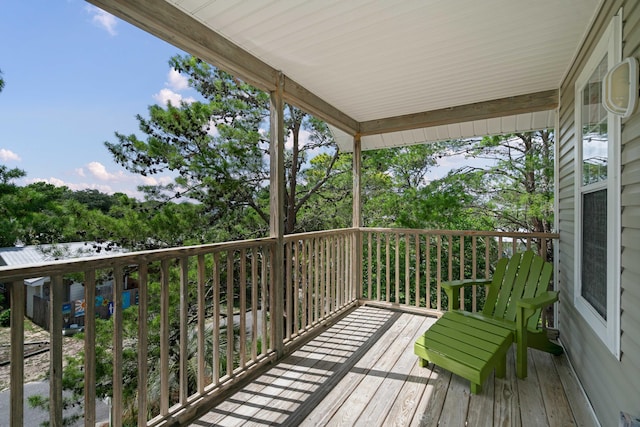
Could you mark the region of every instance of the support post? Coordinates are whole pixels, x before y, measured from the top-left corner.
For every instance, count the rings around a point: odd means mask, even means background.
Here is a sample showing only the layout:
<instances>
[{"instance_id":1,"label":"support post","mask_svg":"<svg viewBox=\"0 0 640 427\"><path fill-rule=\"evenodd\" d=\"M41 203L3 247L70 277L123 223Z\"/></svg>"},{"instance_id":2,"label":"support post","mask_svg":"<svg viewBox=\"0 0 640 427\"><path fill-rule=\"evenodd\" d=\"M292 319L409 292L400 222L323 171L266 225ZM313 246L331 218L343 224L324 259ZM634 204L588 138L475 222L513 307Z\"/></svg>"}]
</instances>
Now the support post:
<instances>
[{"instance_id":1,"label":"support post","mask_svg":"<svg viewBox=\"0 0 640 427\"><path fill-rule=\"evenodd\" d=\"M284 182L285 177L284 168L284 110L283 93L284 75L279 72L276 89L270 93L270 237L275 238L276 242L272 256L271 293L271 315L272 329L271 334L273 347L278 357L283 354L284 310L284 205L284 197L285 193Z\"/></svg>"},{"instance_id":2,"label":"support post","mask_svg":"<svg viewBox=\"0 0 640 427\"><path fill-rule=\"evenodd\" d=\"M362 164L361 141L360 134L355 134L353 144L353 187L352 226L354 232L352 254L353 258L352 267L352 279L355 283L355 298L359 299L363 298L362 277L362 236L360 228L362 225L361 200L361 172Z\"/></svg>"}]
</instances>

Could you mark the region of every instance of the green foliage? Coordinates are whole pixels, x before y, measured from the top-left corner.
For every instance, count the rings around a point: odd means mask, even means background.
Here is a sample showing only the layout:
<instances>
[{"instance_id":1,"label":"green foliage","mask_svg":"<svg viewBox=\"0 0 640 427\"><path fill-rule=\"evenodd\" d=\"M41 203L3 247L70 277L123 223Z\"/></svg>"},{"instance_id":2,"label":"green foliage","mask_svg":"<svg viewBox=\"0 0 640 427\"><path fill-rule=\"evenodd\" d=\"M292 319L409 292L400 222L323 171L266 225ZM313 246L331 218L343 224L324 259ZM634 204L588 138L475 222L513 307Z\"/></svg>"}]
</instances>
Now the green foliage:
<instances>
[{"instance_id":1,"label":"green foliage","mask_svg":"<svg viewBox=\"0 0 640 427\"><path fill-rule=\"evenodd\" d=\"M8 309L1 312L0 313L0 326L3 327L9 327L10 325L10 309Z\"/></svg>"},{"instance_id":2,"label":"green foliage","mask_svg":"<svg viewBox=\"0 0 640 427\"><path fill-rule=\"evenodd\" d=\"M167 173L175 175L175 181L169 184L141 187L149 201L164 203L173 200L188 200L201 206L203 223L200 232L202 239L214 237L225 240L252 237L262 237L268 234L269 214L269 187L268 136L264 129L269 115L269 95L191 56L175 56L169 61L171 66L179 72L187 75L191 86L199 92L201 100L190 103L149 107L148 117L136 116L144 138L116 133L117 142L105 142L106 146L117 162L130 171L145 176ZM285 120L292 146L285 153L286 180L285 221L285 233L316 229L320 219L314 217L314 204L327 193L323 189L332 179L345 171L336 167L340 156L326 124L291 106L287 106ZM327 159L312 162L312 153L318 152ZM304 130L309 136L304 144L300 135Z\"/></svg>"},{"instance_id":3,"label":"green foliage","mask_svg":"<svg viewBox=\"0 0 640 427\"><path fill-rule=\"evenodd\" d=\"M551 130L538 131L484 138L480 140L469 141L455 152L465 152L467 156L487 161L486 167L463 167L452 172L451 178L459 180L467 193L475 201L468 206L478 215L495 218L497 228L513 231L550 232L553 225L553 152L554 136Z\"/></svg>"}]
</instances>

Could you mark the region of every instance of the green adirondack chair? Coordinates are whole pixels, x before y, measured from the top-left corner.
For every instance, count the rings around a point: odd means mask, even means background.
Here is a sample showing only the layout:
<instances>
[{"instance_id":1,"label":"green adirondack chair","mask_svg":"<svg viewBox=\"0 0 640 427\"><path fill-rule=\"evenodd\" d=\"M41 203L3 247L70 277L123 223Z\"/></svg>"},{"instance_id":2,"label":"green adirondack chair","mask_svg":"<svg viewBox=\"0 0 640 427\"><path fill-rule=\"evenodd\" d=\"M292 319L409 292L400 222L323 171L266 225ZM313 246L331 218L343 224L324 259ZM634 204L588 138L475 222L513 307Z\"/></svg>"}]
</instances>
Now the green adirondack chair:
<instances>
[{"instance_id":1,"label":"green adirondack chair","mask_svg":"<svg viewBox=\"0 0 640 427\"><path fill-rule=\"evenodd\" d=\"M515 254L511 259L503 258L498 261L493 277L489 280L467 280L442 283L442 287L448 296L449 310L459 316L467 316L497 326L511 330L513 334L513 340L516 344L516 373L519 378L527 378L527 346L557 355L562 354L562 347L550 341L545 330L540 325L541 310L557 301L559 292L547 291L553 272L553 265L531 251ZM459 310L460 288L475 285L488 285L489 288L483 310L475 313Z\"/></svg>"}]
</instances>

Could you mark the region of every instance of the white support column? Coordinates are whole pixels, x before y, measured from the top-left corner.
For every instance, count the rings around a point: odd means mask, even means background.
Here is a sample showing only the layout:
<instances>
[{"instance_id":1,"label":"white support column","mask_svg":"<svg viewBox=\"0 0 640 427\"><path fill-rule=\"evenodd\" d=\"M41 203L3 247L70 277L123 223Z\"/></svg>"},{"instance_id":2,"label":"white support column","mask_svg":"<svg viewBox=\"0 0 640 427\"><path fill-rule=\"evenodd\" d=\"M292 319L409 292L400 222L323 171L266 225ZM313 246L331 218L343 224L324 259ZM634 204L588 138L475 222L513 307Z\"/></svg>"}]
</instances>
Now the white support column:
<instances>
[{"instance_id":1,"label":"white support column","mask_svg":"<svg viewBox=\"0 0 640 427\"><path fill-rule=\"evenodd\" d=\"M284 113L283 90L284 76L280 72L275 91L270 92L270 237L277 239L272 259L271 290L271 298L272 344L278 356L283 355L284 309L284 210L285 189L284 184L285 175L284 170L284 144L285 140L284 123Z\"/></svg>"},{"instance_id":2,"label":"white support column","mask_svg":"<svg viewBox=\"0 0 640 427\"><path fill-rule=\"evenodd\" d=\"M353 199L352 226L354 230L353 246L352 251L353 260L352 265L352 278L355 283L355 297L359 299L363 297L362 286L362 241L360 229L362 225L361 198L361 172L362 164L361 141L360 133L354 136L353 147Z\"/></svg>"}]
</instances>

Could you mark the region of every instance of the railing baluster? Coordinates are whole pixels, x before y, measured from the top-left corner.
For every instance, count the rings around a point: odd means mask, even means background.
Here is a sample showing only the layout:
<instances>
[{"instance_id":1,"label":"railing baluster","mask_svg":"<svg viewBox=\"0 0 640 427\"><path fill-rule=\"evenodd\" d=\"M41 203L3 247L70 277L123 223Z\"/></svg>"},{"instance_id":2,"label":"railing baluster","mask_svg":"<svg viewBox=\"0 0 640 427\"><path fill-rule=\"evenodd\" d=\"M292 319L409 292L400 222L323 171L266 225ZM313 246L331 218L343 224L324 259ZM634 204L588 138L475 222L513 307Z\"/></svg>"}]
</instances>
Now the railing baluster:
<instances>
[{"instance_id":1,"label":"railing baluster","mask_svg":"<svg viewBox=\"0 0 640 427\"><path fill-rule=\"evenodd\" d=\"M307 327L311 327L314 322L314 295L315 297L314 289L315 291L314 285L315 281L314 277L315 267L314 244L315 239L310 238L308 242L307 253L308 274L307 291L308 294L307 301L308 312Z\"/></svg>"},{"instance_id":2,"label":"railing baluster","mask_svg":"<svg viewBox=\"0 0 640 427\"><path fill-rule=\"evenodd\" d=\"M448 274L447 278L448 282L453 280L453 236L449 234L448 239L448 248L447 252L448 258Z\"/></svg>"},{"instance_id":3,"label":"railing baluster","mask_svg":"<svg viewBox=\"0 0 640 427\"><path fill-rule=\"evenodd\" d=\"M161 284L160 307L160 367L161 387L160 410L160 416L167 416L169 408L169 317L169 263L165 258L161 262Z\"/></svg>"},{"instance_id":4,"label":"railing baluster","mask_svg":"<svg viewBox=\"0 0 640 427\"><path fill-rule=\"evenodd\" d=\"M234 354L234 286L234 258L235 254L233 249L229 249L226 254L227 258L227 284L226 293L227 315L226 321L227 341L226 355L227 369L226 375L229 377L233 376Z\"/></svg>"},{"instance_id":5,"label":"railing baluster","mask_svg":"<svg viewBox=\"0 0 640 427\"><path fill-rule=\"evenodd\" d=\"M484 278L489 280L490 274L490 257L491 241L488 236L485 239L485 274ZM499 253L498 255L498 259L500 257Z\"/></svg>"},{"instance_id":6,"label":"railing baluster","mask_svg":"<svg viewBox=\"0 0 640 427\"><path fill-rule=\"evenodd\" d=\"M301 278L300 279L301 274L300 270L302 266L300 258L300 251L299 249L300 241L296 240L293 242L294 246L294 258L295 264L294 269L293 290L292 288L293 298L293 314L292 318L293 324L293 333L297 336L299 333L300 316L299 307L300 287L299 285Z\"/></svg>"},{"instance_id":7,"label":"railing baluster","mask_svg":"<svg viewBox=\"0 0 640 427\"><path fill-rule=\"evenodd\" d=\"M472 236L472 278L473 280L477 279L477 236ZM473 284L472 291L472 312L477 312L477 286Z\"/></svg>"},{"instance_id":8,"label":"railing baluster","mask_svg":"<svg viewBox=\"0 0 640 427\"><path fill-rule=\"evenodd\" d=\"M410 304L410 234L404 234L405 250L405 278L404 282L405 298L405 304L408 305Z\"/></svg>"},{"instance_id":9,"label":"railing baluster","mask_svg":"<svg viewBox=\"0 0 640 427\"><path fill-rule=\"evenodd\" d=\"M314 248L315 270L314 278L315 286L315 291L314 318L314 324L319 320L320 312L320 307L319 292L321 284L320 283L320 276L322 271L321 252L320 247L320 242L318 238L314 238Z\"/></svg>"},{"instance_id":10,"label":"railing baluster","mask_svg":"<svg viewBox=\"0 0 640 427\"><path fill-rule=\"evenodd\" d=\"M308 255L310 239L306 239L302 241L301 252L301 266L302 272L301 276L302 282L302 298L301 321L301 326L304 331L310 323L309 318L309 295L310 297L309 288L310 288L309 283L310 274L309 267L309 260Z\"/></svg>"},{"instance_id":11,"label":"railing baluster","mask_svg":"<svg viewBox=\"0 0 640 427\"><path fill-rule=\"evenodd\" d=\"M420 308L420 271L421 265L420 242L420 236L417 232L415 235L415 285L416 289L415 296L415 306Z\"/></svg>"},{"instance_id":12,"label":"railing baluster","mask_svg":"<svg viewBox=\"0 0 640 427\"><path fill-rule=\"evenodd\" d=\"M379 301L381 300L381 264L382 266L381 259L381 234L377 232L376 237L376 260L377 258L376 265L376 300Z\"/></svg>"},{"instance_id":13,"label":"railing baluster","mask_svg":"<svg viewBox=\"0 0 640 427\"><path fill-rule=\"evenodd\" d=\"M392 235L388 234L385 241L386 245L386 281L385 285L386 291L386 296L385 301L390 303L390 286L391 278L390 280L391 275L390 254L390 241Z\"/></svg>"},{"instance_id":14,"label":"railing baluster","mask_svg":"<svg viewBox=\"0 0 640 427\"><path fill-rule=\"evenodd\" d=\"M336 254L335 273L335 294L333 299L334 303L332 310L333 311L337 310L341 303L341 289L343 285L343 280L342 282L344 264L343 253L343 237L338 235L335 239L335 250Z\"/></svg>"},{"instance_id":15,"label":"railing baluster","mask_svg":"<svg viewBox=\"0 0 640 427\"><path fill-rule=\"evenodd\" d=\"M138 320L139 318L138 327L138 425L145 425L147 421L147 411L148 405L147 398L148 346L148 325L147 321L148 313L148 265L145 263L139 265L138 276Z\"/></svg>"},{"instance_id":16,"label":"railing baluster","mask_svg":"<svg viewBox=\"0 0 640 427\"><path fill-rule=\"evenodd\" d=\"M96 394L96 355L95 346L96 330L95 325L96 289L95 270L86 270L84 274L85 321L84 328L84 412L85 427L94 427L96 422L95 404Z\"/></svg>"},{"instance_id":17,"label":"railing baluster","mask_svg":"<svg viewBox=\"0 0 640 427\"><path fill-rule=\"evenodd\" d=\"M372 242L372 233L367 233L367 240L368 244L367 259L367 298L372 299Z\"/></svg>"},{"instance_id":18,"label":"railing baluster","mask_svg":"<svg viewBox=\"0 0 640 427\"><path fill-rule=\"evenodd\" d=\"M221 284L220 252L216 251L214 255L212 278L213 298L213 362L213 385L219 385L221 375L220 368L220 328L221 304L220 300Z\"/></svg>"},{"instance_id":19,"label":"railing baluster","mask_svg":"<svg viewBox=\"0 0 640 427\"><path fill-rule=\"evenodd\" d=\"M271 253L270 249L264 248L261 269L261 295L262 333L261 354L266 355L268 349L272 347L273 344L269 341L268 328L268 311L267 309L269 301L268 296L270 293L268 289L269 282L268 271L268 267L270 263L270 259L269 254Z\"/></svg>"},{"instance_id":20,"label":"railing baluster","mask_svg":"<svg viewBox=\"0 0 640 427\"><path fill-rule=\"evenodd\" d=\"M400 302L400 296L399 292L400 286L400 237L399 233L395 233L395 281L394 286L395 284L395 298L394 303L399 304Z\"/></svg>"},{"instance_id":21,"label":"railing baluster","mask_svg":"<svg viewBox=\"0 0 640 427\"><path fill-rule=\"evenodd\" d=\"M460 280L465 280L465 260L464 239L464 235L460 235L459 240L459 247L460 245L459 252L460 252L459 257L459 276ZM460 293L460 308L464 310L465 309L465 288L461 286Z\"/></svg>"},{"instance_id":22,"label":"railing baluster","mask_svg":"<svg viewBox=\"0 0 640 427\"><path fill-rule=\"evenodd\" d=\"M10 422L11 426L22 426L24 423L24 325L25 307L25 287L24 280L11 281L10 306L10 335L11 339L10 390ZM50 344L52 349L54 344L52 339Z\"/></svg>"},{"instance_id":23,"label":"railing baluster","mask_svg":"<svg viewBox=\"0 0 640 427\"><path fill-rule=\"evenodd\" d=\"M56 274L51 278L49 315L50 321L50 426L55 427L62 426L62 409L63 405L62 398L62 342L63 316L62 312L63 294L63 279L62 275ZM20 319L21 323L24 320Z\"/></svg>"},{"instance_id":24,"label":"railing baluster","mask_svg":"<svg viewBox=\"0 0 640 427\"><path fill-rule=\"evenodd\" d=\"M180 314L180 324L179 328L180 332L179 345L179 403L184 406L187 402L188 396L188 346L189 342L188 323L189 312L188 307L189 303L188 284L188 268L189 260L186 256L179 259L180 267L180 281L179 286L180 302L180 306L179 310Z\"/></svg>"},{"instance_id":25,"label":"railing baluster","mask_svg":"<svg viewBox=\"0 0 640 427\"><path fill-rule=\"evenodd\" d=\"M436 243L437 245L437 250L436 257L437 255L436 264L436 293L437 291L436 298L437 298L436 305L436 311L442 311L441 296L441 285L442 277L441 273L442 269L441 270L442 264L441 260L442 254L442 236L438 234Z\"/></svg>"},{"instance_id":26,"label":"railing baluster","mask_svg":"<svg viewBox=\"0 0 640 427\"><path fill-rule=\"evenodd\" d=\"M324 301L324 310L322 318L326 318L330 310L330 293L331 279L330 281L331 273L331 247L330 243L329 238L323 238L323 251L325 254L325 270L323 278L324 280L324 293L323 297Z\"/></svg>"},{"instance_id":27,"label":"railing baluster","mask_svg":"<svg viewBox=\"0 0 640 427\"><path fill-rule=\"evenodd\" d=\"M285 338L290 341L291 335L293 319L292 304L292 289L293 285L292 258L292 242L289 242L285 244L286 269L285 278L286 296L285 315L286 319L285 324L286 331Z\"/></svg>"},{"instance_id":28,"label":"railing baluster","mask_svg":"<svg viewBox=\"0 0 640 427\"><path fill-rule=\"evenodd\" d=\"M253 362L257 361L258 323L258 259L258 250L254 246L251 253L251 302L252 324L252 332L251 337L252 341L251 345Z\"/></svg>"},{"instance_id":29,"label":"railing baluster","mask_svg":"<svg viewBox=\"0 0 640 427\"><path fill-rule=\"evenodd\" d=\"M247 285L246 268L246 251L243 247L240 252L240 325L240 366L243 370L246 366L246 301L246 289Z\"/></svg>"},{"instance_id":30,"label":"railing baluster","mask_svg":"<svg viewBox=\"0 0 640 427\"><path fill-rule=\"evenodd\" d=\"M426 280L426 287L425 304L426 308L431 309L431 237L428 233L426 236L425 249L425 254L426 274L425 272Z\"/></svg>"},{"instance_id":31,"label":"railing baluster","mask_svg":"<svg viewBox=\"0 0 640 427\"><path fill-rule=\"evenodd\" d=\"M113 426L120 427L123 423L122 410L124 402L123 397L123 304L122 299L124 274L122 265L116 265L113 269L113 274L114 278L113 285L113 376L112 416L111 420Z\"/></svg>"},{"instance_id":32,"label":"railing baluster","mask_svg":"<svg viewBox=\"0 0 640 427\"><path fill-rule=\"evenodd\" d=\"M205 334L204 336L205 328L206 307L205 298L205 284L206 280L205 269L205 258L204 254L199 254L197 258L197 323L198 327L197 332L197 362L198 366L197 379L197 390L199 394L204 393L205 381Z\"/></svg>"}]
</instances>

